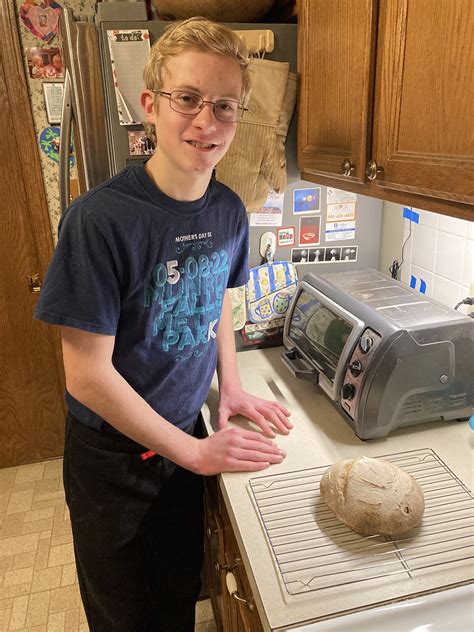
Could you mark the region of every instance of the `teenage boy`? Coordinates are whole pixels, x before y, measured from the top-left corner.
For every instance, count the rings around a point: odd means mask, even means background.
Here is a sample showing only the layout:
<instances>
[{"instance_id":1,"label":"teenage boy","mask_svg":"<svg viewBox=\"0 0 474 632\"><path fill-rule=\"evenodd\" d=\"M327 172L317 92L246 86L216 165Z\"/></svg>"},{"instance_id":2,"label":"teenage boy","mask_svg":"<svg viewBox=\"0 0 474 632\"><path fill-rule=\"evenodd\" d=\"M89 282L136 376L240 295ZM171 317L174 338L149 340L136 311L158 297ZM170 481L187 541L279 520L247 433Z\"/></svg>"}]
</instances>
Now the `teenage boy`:
<instances>
[{"instance_id":1,"label":"teenage boy","mask_svg":"<svg viewBox=\"0 0 474 632\"><path fill-rule=\"evenodd\" d=\"M290 432L289 411L277 403L265 401L243 391L237 369L228 287L242 286L247 280L248 230L245 209L236 194L212 178L213 169L226 152L234 136L249 89L248 60L244 45L229 29L206 20L196 18L172 25L153 47L144 75L146 88L141 97L149 132L156 141L156 152L144 165L134 166L77 199L62 219L58 243L35 314L38 318L60 326L66 379L68 412L64 464L64 482L71 519L79 584L91 632L192 632L202 564L202 476L237 470L258 471L283 460L284 454L270 438ZM198 420L216 365L220 390L219 431L206 439L201 437ZM256 423L263 432L227 428L228 417L241 413Z\"/></svg>"}]
</instances>

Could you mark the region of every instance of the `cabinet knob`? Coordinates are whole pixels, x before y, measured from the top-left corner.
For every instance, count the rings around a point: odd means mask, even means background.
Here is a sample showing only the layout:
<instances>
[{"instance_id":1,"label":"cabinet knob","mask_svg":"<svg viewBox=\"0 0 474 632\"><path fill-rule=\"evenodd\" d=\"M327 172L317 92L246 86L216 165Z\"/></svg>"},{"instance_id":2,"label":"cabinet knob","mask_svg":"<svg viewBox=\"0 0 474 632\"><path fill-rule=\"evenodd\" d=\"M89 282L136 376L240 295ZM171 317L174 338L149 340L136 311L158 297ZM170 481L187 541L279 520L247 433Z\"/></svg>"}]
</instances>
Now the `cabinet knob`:
<instances>
[{"instance_id":1,"label":"cabinet knob","mask_svg":"<svg viewBox=\"0 0 474 632\"><path fill-rule=\"evenodd\" d=\"M342 161L341 166L341 171L342 175L347 176L351 176L353 171L357 170L355 165L351 163L350 159L347 158Z\"/></svg>"},{"instance_id":2,"label":"cabinet knob","mask_svg":"<svg viewBox=\"0 0 474 632\"><path fill-rule=\"evenodd\" d=\"M217 560L214 565L214 568L217 575L219 575L221 571L226 570L226 571L229 570L229 566L225 564L220 564Z\"/></svg>"},{"instance_id":3,"label":"cabinet knob","mask_svg":"<svg viewBox=\"0 0 474 632\"><path fill-rule=\"evenodd\" d=\"M238 590L237 582L235 576L231 571L226 574L226 583L227 589L232 598L241 603L245 603L251 612L254 608L254 605L252 601L244 598L239 595Z\"/></svg>"},{"instance_id":4,"label":"cabinet knob","mask_svg":"<svg viewBox=\"0 0 474 632\"><path fill-rule=\"evenodd\" d=\"M367 163L365 173L367 178L371 181L375 180L377 177L383 174L383 168L377 165L377 163L373 160L372 160Z\"/></svg>"},{"instance_id":5,"label":"cabinet knob","mask_svg":"<svg viewBox=\"0 0 474 632\"><path fill-rule=\"evenodd\" d=\"M227 564L221 564L217 561L215 562L214 567L215 570L218 575L224 570L229 572L238 567L240 563L240 559L237 559L234 564L231 565Z\"/></svg>"},{"instance_id":6,"label":"cabinet knob","mask_svg":"<svg viewBox=\"0 0 474 632\"><path fill-rule=\"evenodd\" d=\"M212 536L217 533L218 533L218 529L210 529L212 528L208 526L206 529L206 535L209 541L210 539L211 541Z\"/></svg>"}]
</instances>

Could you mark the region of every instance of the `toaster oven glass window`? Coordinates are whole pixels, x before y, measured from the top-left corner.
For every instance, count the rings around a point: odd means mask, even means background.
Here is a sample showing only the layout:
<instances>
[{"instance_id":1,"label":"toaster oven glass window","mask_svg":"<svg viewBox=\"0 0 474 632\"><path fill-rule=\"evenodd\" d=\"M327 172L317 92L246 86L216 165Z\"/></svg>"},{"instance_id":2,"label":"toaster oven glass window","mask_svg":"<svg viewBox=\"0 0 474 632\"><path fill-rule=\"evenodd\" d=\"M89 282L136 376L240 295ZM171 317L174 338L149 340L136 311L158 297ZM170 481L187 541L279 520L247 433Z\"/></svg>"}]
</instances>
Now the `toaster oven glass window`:
<instances>
[{"instance_id":1,"label":"toaster oven glass window","mask_svg":"<svg viewBox=\"0 0 474 632\"><path fill-rule=\"evenodd\" d=\"M297 347L309 357L314 359L324 370L325 375L332 381L334 381L337 365L342 352L353 328L352 324L345 320L303 289L299 296L291 317L289 329L289 336L296 343Z\"/></svg>"}]
</instances>

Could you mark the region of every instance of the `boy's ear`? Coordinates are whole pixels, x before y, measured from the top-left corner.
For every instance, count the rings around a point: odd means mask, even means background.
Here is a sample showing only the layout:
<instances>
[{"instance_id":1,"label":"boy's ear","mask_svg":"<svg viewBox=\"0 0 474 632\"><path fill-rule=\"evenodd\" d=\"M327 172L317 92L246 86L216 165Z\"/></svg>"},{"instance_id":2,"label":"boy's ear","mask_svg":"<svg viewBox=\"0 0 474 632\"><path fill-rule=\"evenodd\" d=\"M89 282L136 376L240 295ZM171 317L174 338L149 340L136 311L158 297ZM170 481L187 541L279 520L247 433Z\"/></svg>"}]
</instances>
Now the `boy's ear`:
<instances>
[{"instance_id":1,"label":"boy's ear","mask_svg":"<svg viewBox=\"0 0 474 632\"><path fill-rule=\"evenodd\" d=\"M151 123L155 123L154 94L149 90L144 90L141 94L141 104L143 108L145 115L147 121Z\"/></svg>"}]
</instances>

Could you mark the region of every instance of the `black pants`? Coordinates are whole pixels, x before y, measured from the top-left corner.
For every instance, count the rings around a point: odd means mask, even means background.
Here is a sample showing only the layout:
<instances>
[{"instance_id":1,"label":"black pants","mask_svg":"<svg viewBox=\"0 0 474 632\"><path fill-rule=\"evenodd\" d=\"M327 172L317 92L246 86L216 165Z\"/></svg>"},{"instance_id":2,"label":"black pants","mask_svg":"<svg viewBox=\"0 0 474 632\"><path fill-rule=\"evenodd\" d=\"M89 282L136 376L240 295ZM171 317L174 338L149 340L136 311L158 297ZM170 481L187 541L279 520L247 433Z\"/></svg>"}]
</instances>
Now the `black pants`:
<instances>
[{"instance_id":1,"label":"black pants","mask_svg":"<svg viewBox=\"0 0 474 632\"><path fill-rule=\"evenodd\" d=\"M64 484L71 520L80 591L91 632L194 632L195 606L201 586L200 576L203 551L203 517L202 478L158 456L142 461L140 455L146 448L123 436L89 428L69 414L67 419L64 461ZM198 420L194 434L199 436L200 424Z\"/></svg>"}]
</instances>

